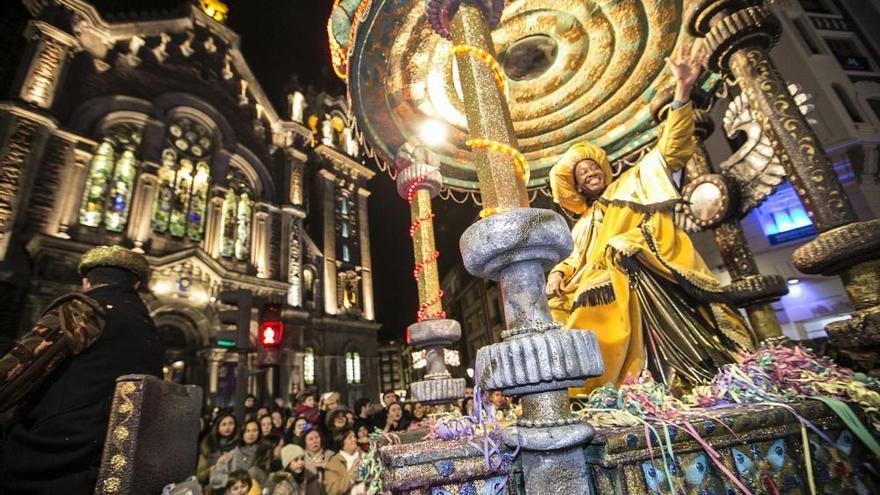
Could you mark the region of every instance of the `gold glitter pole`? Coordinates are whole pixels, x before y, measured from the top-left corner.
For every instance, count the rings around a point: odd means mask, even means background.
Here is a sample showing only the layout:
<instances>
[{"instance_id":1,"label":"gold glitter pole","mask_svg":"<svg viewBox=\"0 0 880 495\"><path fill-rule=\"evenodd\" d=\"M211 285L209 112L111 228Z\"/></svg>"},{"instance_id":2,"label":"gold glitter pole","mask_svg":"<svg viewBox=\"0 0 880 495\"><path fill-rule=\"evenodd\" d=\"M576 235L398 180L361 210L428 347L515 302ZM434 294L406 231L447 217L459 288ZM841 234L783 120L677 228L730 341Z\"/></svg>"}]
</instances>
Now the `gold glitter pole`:
<instances>
[{"instance_id":1,"label":"gold glitter pole","mask_svg":"<svg viewBox=\"0 0 880 495\"><path fill-rule=\"evenodd\" d=\"M410 194L411 232L415 262L414 274L418 285L419 308L418 317L419 321L431 318L443 318L437 261L437 253L435 245L431 199L431 192L424 188L419 188Z\"/></svg>"},{"instance_id":2,"label":"gold glitter pole","mask_svg":"<svg viewBox=\"0 0 880 495\"><path fill-rule=\"evenodd\" d=\"M516 149L517 145L507 101L490 65L467 51L458 51L456 57L471 140L487 140ZM517 165L512 155L490 147L473 147L472 154L477 172L484 210L488 213L529 206L524 181L517 173ZM462 3L453 17L451 24L451 32L454 45L472 47L495 58L495 53L491 33L481 10L477 7L468 3Z\"/></svg>"}]
</instances>

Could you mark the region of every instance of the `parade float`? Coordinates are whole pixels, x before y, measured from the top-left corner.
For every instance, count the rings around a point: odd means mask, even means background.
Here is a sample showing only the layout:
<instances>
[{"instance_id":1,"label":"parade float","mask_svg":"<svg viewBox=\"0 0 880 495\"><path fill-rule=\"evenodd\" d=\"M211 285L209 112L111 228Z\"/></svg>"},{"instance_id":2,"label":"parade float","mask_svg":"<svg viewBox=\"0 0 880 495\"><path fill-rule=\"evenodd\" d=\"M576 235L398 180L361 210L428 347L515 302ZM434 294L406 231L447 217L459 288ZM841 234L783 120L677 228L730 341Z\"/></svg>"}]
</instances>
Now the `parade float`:
<instances>
[{"instance_id":1,"label":"parade float","mask_svg":"<svg viewBox=\"0 0 880 495\"><path fill-rule=\"evenodd\" d=\"M841 346L874 352L880 339L880 220L860 222L809 122L810 97L782 78L768 55L782 28L765 4L757 0L625 0L604 2L519 0L337 0L327 26L334 71L347 81L350 104L359 137L381 168L396 178L401 194L411 205L421 308L412 338L432 356L429 373L413 392L437 403L461 393L442 365L441 350L460 336L458 325L443 319L436 284L436 255L427 236L431 198L472 199L481 205L481 218L463 234L460 243L464 265L471 274L499 282L507 328L500 341L477 351L476 388L520 398L522 410L514 425L498 425L477 398L474 416L440 419L426 434L381 438L362 470L373 492L442 494L451 493L877 493L876 467L880 448L870 433L877 430L878 382L786 342L770 303L787 293L784 279L760 274L738 221L788 179L819 233L794 253L794 265L803 272L840 277L855 310L851 318L828 325L829 339ZM617 175L639 161L651 149L671 101L671 81L663 61L681 45L697 41L709 49L708 69L690 98L697 107L697 139L704 139L716 127L706 112L723 92L731 100L722 127L728 135L745 132L746 142L727 160L713 165L701 144L685 170L675 222L687 230L711 230L733 281L724 290L729 300L744 310L760 348L679 399L646 375L618 389L601 388L583 400L571 402L567 390L604 370L593 328L565 330L552 320L543 290L546 271L573 249L566 218L553 211L528 207L538 194L548 194L548 171L574 142L591 141L606 150Z\"/></svg>"}]
</instances>

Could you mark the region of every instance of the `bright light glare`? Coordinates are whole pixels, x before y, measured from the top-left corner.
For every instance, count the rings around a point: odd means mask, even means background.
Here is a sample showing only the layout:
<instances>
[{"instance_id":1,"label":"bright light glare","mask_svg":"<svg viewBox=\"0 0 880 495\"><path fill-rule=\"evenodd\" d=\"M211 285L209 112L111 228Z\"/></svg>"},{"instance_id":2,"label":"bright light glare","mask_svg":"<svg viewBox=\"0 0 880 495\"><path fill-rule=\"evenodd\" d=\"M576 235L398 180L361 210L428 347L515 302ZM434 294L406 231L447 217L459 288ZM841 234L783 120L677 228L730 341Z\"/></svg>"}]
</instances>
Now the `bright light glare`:
<instances>
[{"instance_id":1,"label":"bright light glare","mask_svg":"<svg viewBox=\"0 0 880 495\"><path fill-rule=\"evenodd\" d=\"M433 147L439 145L445 142L447 137L447 129L445 125L439 121L434 119L429 119L422 123L419 134L421 140L426 146Z\"/></svg>"}]
</instances>

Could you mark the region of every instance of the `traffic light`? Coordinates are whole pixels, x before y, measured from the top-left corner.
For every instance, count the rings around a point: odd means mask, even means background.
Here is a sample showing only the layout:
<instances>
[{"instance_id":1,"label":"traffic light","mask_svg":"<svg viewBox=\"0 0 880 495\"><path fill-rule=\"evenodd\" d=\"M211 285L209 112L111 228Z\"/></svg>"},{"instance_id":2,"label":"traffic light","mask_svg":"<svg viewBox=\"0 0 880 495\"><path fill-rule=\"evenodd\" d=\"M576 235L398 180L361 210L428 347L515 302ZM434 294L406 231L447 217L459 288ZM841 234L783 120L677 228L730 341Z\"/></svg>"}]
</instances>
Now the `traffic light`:
<instances>
[{"instance_id":1,"label":"traffic light","mask_svg":"<svg viewBox=\"0 0 880 495\"><path fill-rule=\"evenodd\" d=\"M283 335L283 323L281 320L281 310L280 305L272 303L268 303L263 305L263 311L261 317L259 340L260 345L265 348L269 348L278 347L281 343Z\"/></svg>"},{"instance_id":2,"label":"traffic light","mask_svg":"<svg viewBox=\"0 0 880 495\"><path fill-rule=\"evenodd\" d=\"M219 319L221 326L234 326L233 330L221 327L217 333L217 345L224 347L236 347L240 349L250 349L250 326L253 295L250 290L242 289L224 290L218 294L218 302L235 308L219 311Z\"/></svg>"}]
</instances>

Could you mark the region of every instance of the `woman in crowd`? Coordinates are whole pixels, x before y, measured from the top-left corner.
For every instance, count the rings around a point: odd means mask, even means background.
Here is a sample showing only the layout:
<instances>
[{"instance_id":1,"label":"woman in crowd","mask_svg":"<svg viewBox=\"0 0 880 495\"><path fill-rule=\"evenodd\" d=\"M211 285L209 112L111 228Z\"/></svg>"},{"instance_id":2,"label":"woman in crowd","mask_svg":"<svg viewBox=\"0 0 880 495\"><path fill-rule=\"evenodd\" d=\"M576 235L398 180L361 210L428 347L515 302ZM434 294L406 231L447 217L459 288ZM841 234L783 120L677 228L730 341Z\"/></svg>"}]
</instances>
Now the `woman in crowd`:
<instances>
[{"instance_id":1,"label":"woman in crowd","mask_svg":"<svg viewBox=\"0 0 880 495\"><path fill-rule=\"evenodd\" d=\"M264 437L257 447L253 465L247 470L251 478L261 486L266 486L269 474L283 468L280 458L283 442L280 436L271 433Z\"/></svg>"},{"instance_id":2,"label":"woman in crowd","mask_svg":"<svg viewBox=\"0 0 880 495\"><path fill-rule=\"evenodd\" d=\"M327 433L332 437L338 431L344 428L350 428L351 426L348 422L347 413L349 412L344 408L339 408L339 407L328 413L327 417L326 428ZM337 445L330 445L331 449L338 450L339 446Z\"/></svg>"},{"instance_id":3,"label":"woman in crowd","mask_svg":"<svg viewBox=\"0 0 880 495\"><path fill-rule=\"evenodd\" d=\"M315 427L306 432L303 438L305 453L305 461L306 469L312 474L317 476L319 480L323 480L323 475L327 462L333 456L333 451L324 448L322 435Z\"/></svg>"},{"instance_id":4,"label":"woman in crowd","mask_svg":"<svg viewBox=\"0 0 880 495\"><path fill-rule=\"evenodd\" d=\"M308 472L305 465L305 452L299 445L285 445L281 452L281 459L284 466L283 470L273 474L271 478L273 487L270 493L274 495L324 495L323 488L315 475Z\"/></svg>"},{"instance_id":5,"label":"woman in crowd","mask_svg":"<svg viewBox=\"0 0 880 495\"><path fill-rule=\"evenodd\" d=\"M206 485L209 480L211 470L221 456L223 454L233 450L236 446L236 421L233 413L221 413L214 422L210 432L203 440L200 445L199 450L197 473L197 478L202 485Z\"/></svg>"},{"instance_id":6,"label":"woman in crowd","mask_svg":"<svg viewBox=\"0 0 880 495\"><path fill-rule=\"evenodd\" d=\"M384 427L384 431L388 432L401 431L405 431L409 424L403 417L403 410L400 403L394 402L387 407L387 415Z\"/></svg>"},{"instance_id":7,"label":"woman in crowd","mask_svg":"<svg viewBox=\"0 0 880 495\"><path fill-rule=\"evenodd\" d=\"M271 432L278 434L282 434L285 420L285 411L282 409L276 409L271 412L270 416L271 426Z\"/></svg>"},{"instance_id":8,"label":"woman in crowd","mask_svg":"<svg viewBox=\"0 0 880 495\"><path fill-rule=\"evenodd\" d=\"M256 419L260 420L259 419L270 414L268 407L264 406L262 406L257 409L256 414Z\"/></svg>"},{"instance_id":9,"label":"woman in crowd","mask_svg":"<svg viewBox=\"0 0 880 495\"><path fill-rule=\"evenodd\" d=\"M298 417L293 420L291 427L286 430L285 435L285 444L296 443L296 439L299 439L312 427L305 417Z\"/></svg>"},{"instance_id":10,"label":"woman in crowd","mask_svg":"<svg viewBox=\"0 0 880 495\"><path fill-rule=\"evenodd\" d=\"M351 493L357 479L357 473L361 460L361 452L358 447L355 432L348 427L337 432L333 441L341 446L340 450L327 463L323 483L326 495L341 495Z\"/></svg>"},{"instance_id":11,"label":"woman in crowd","mask_svg":"<svg viewBox=\"0 0 880 495\"><path fill-rule=\"evenodd\" d=\"M272 418L269 416L264 416L259 419L260 431L263 437L272 433L273 429Z\"/></svg>"},{"instance_id":12,"label":"woman in crowd","mask_svg":"<svg viewBox=\"0 0 880 495\"><path fill-rule=\"evenodd\" d=\"M234 449L221 455L210 472L209 485L217 495L218 490L225 489L229 475L233 471L240 469L247 470L254 464L256 453L261 437L259 423L255 420L248 420L242 426L238 444Z\"/></svg>"}]
</instances>

